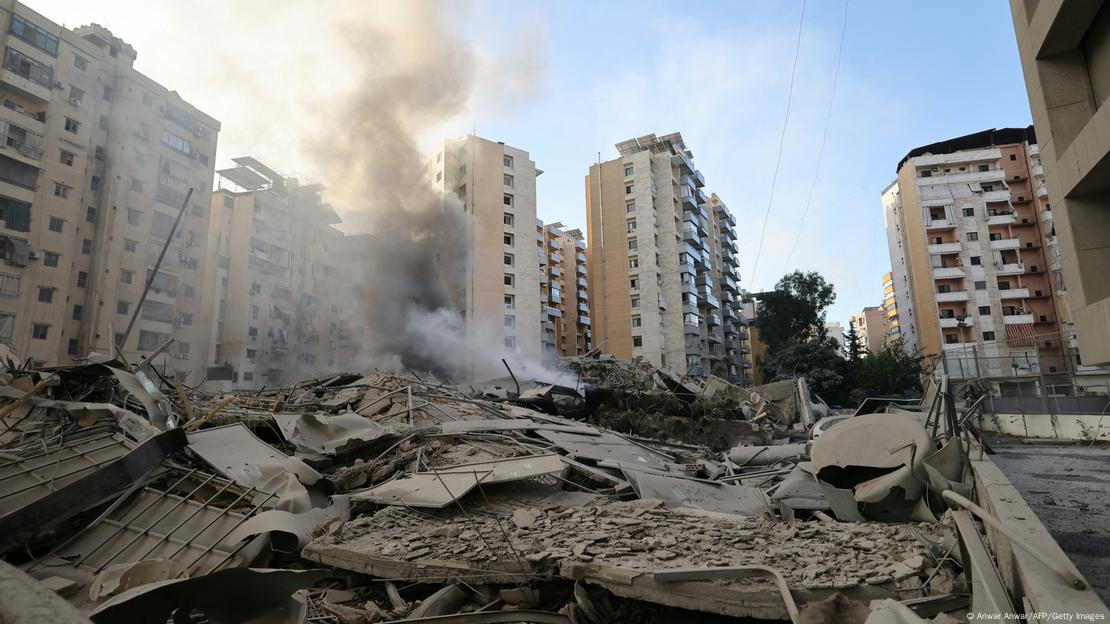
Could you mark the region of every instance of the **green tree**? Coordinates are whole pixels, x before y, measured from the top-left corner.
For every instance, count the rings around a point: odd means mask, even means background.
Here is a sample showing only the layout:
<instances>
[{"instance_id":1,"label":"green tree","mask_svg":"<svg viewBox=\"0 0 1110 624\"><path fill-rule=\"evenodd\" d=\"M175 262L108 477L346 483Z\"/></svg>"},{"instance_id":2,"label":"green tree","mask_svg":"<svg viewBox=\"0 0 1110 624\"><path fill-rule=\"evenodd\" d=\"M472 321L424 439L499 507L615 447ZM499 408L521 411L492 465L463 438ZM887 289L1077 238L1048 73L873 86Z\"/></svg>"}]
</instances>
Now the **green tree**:
<instances>
[{"instance_id":1,"label":"green tree","mask_svg":"<svg viewBox=\"0 0 1110 624\"><path fill-rule=\"evenodd\" d=\"M854 321L850 321L848 330L845 333L845 347L844 352L850 367L854 369L859 363L863 356L863 353L858 332L856 329Z\"/></svg>"},{"instance_id":2,"label":"green tree","mask_svg":"<svg viewBox=\"0 0 1110 624\"><path fill-rule=\"evenodd\" d=\"M920 351L908 352L900 338L899 339L887 344L879 353L869 354L860 361L856 373L856 385L867 396L906 397L918 395L922 391L923 358Z\"/></svg>"},{"instance_id":3,"label":"green tree","mask_svg":"<svg viewBox=\"0 0 1110 624\"><path fill-rule=\"evenodd\" d=\"M813 341L822 342L826 335L824 326L826 308L836 300L834 288L818 273L796 271L781 277L774 290L761 295L758 314L755 323L762 341L767 345L769 354L773 354L790 344Z\"/></svg>"},{"instance_id":4,"label":"green tree","mask_svg":"<svg viewBox=\"0 0 1110 624\"><path fill-rule=\"evenodd\" d=\"M836 340L825 339L790 344L769 356L763 366L763 373L765 381L776 381L805 376L810 389L832 404L844 404L847 399L845 392L847 369L847 361L840 354Z\"/></svg>"}]
</instances>

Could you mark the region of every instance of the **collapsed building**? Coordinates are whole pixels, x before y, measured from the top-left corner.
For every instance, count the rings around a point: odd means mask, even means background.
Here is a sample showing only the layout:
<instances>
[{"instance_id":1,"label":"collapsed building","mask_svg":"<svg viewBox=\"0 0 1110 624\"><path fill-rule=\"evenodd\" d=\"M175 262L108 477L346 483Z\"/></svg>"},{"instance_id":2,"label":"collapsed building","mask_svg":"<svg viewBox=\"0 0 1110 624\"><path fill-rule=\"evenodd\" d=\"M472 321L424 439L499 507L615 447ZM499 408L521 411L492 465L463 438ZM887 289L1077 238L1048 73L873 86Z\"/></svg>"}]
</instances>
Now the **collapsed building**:
<instances>
[{"instance_id":1,"label":"collapsed building","mask_svg":"<svg viewBox=\"0 0 1110 624\"><path fill-rule=\"evenodd\" d=\"M207 393L181 384L152 366L104 360L40 371L8 363L0 393L0 547L4 621L25 621L50 608L50 621L373 622L526 622L723 621L729 618L802 621L915 621L973 614L1106 613L1106 608L991 461L976 427L977 405L958 411L941 377L918 402L872 402L810 441L806 432L825 410L800 379L744 390L721 379L677 379L646 364L585 357L574 364L577 388L512 378L483 385L452 384L423 373L332 374L261 391ZM743 422L748 436L724 451L671 438L648 438L590 423L618 398L636 395L662 402L673 417ZM20 604L40 604L38 610L10 613Z\"/></svg>"}]
</instances>

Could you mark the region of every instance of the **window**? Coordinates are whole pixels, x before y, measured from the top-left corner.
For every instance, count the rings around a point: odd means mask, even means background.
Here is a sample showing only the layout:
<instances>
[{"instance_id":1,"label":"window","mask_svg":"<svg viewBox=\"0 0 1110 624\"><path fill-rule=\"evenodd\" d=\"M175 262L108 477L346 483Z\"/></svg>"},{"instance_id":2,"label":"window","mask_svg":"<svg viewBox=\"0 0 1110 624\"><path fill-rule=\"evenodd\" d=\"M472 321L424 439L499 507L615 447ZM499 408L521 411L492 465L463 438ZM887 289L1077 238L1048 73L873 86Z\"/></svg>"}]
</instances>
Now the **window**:
<instances>
[{"instance_id":1,"label":"window","mask_svg":"<svg viewBox=\"0 0 1110 624\"><path fill-rule=\"evenodd\" d=\"M503 340L504 346L509 349L515 349L516 343L514 336L505 336Z\"/></svg>"},{"instance_id":2,"label":"window","mask_svg":"<svg viewBox=\"0 0 1110 624\"><path fill-rule=\"evenodd\" d=\"M49 267L57 267L59 260L59 254L52 252L44 252L44 258L43 265Z\"/></svg>"},{"instance_id":3,"label":"window","mask_svg":"<svg viewBox=\"0 0 1110 624\"><path fill-rule=\"evenodd\" d=\"M133 253L137 251L138 242L133 240L125 239L124 244L124 248L126 252Z\"/></svg>"},{"instance_id":4,"label":"window","mask_svg":"<svg viewBox=\"0 0 1110 624\"><path fill-rule=\"evenodd\" d=\"M503 241L504 245L508 246L512 246L514 243L514 238L513 234L507 233L503 235Z\"/></svg>"},{"instance_id":5,"label":"window","mask_svg":"<svg viewBox=\"0 0 1110 624\"><path fill-rule=\"evenodd\" d=\"M53 303L53 296L54 292L53 288L40 287L38 290L38 301L45 303Z\"/></svg>"},{"instance_id":6,"label":"window","mask_svg":"<svg viewBox=\"0 0 1110 624\"><path fill-rule=\"evenodd\" d=\"M31 204L26 202L22 202L12 198L0 196L0 218L9 229L26 232L30 231L31 215Z\"/></svg>"},{"instance_id":7,"label":"window","mask_svg":"<svg viewBox=\"0 0 1110 624\"><path fill-rule=\"evenodd\" d=\"M192 152L190 142L168 131L163 131L162 136L162 144L186 155L190 155Z\"/></svg>"},{"instance_id":8,"label":"window","mask_svg":"<svg viewBox=\"0 0 1110 624\"><path fill-rule=\"evenodd\" d=\"M629 259L629 268L631 269L635 269L639 267L639 263L638 258L634 257L633 257Z\"/></svg>"},{"instance_id":9,"label":"window","mask_svg":"<svg viewBox=\"0 0 1110 624\"><path fill-rule=\"evenodd\" d=\"M981 184L980 186L980 190L984 192L991 192L994 190L994 186L991 184Z\"/></svg>"},{"instance_id":10,"label":"window","mask_svg":"<svg viewBox=\"0 0 1110 624\"><path fill-rule=\"evenodd\" d=\"M68 132L75 134L79 132L80 124L81 123L77 121L67 117L66 116L64 125L64 129Z\"/></svg>"},{"instance_id":11,"label":"window","mask_svg":"<svg viewBox=\"0 0 1110 624\"><path fill-rule=\"evenodd\" d=\"M634 167L632 166L626 166L624 170L624 174L627 178L627 176L632 176L634 173Z\"/></svg>"},{"instance_id":12,"label":"window","mask_svg":"<svg viewBox=\"0 0 1110 624\"><path fill-rule=\"evenodd\" d=\"M436 182L440 182L442 179L442 172L437 172L436 175Z\"/></svg>"},{"instance_id":13,"label":"window","mask_svg":"<svg viewBox=\"0 0 1110 624\"><path fill-rule=\"evenodd\" d=\"M503 175L503 183L504 187L509 188L514 188L514 183L513 176L509 175Z\"/></svg>"},{"instance_id":14,"label":"window","mask_svg":"<svg viewBox=\"0 0 1110 624\"><path fill-rule=\"evenodd\" d=\"M504 254L503 261L505 266L514 266L514 256L511 254Z\"/></svg>"},{"instance_id":15,"label":"window","mask_svg":"<svg viewBox=\"0 0 1110 624\"><path fill-rule=\"evenodd\" d=\"M58 161L67 166L73 166L75 154L71 152L64 150L59 150L60 155Z\"/></svg>"},{"instance_id":16,"label":"window","mask_svg":"<svg viewBox=\"0 0 1110 624\"><path fill-rule=\"evenodd\" d=\"M631 233L635 231L637 226L635 219L629 219L626 224L626 232Z\"/></svg>"},{"instance_id":17,"label":"window","mask_svg":"<svg viewBox=\"0 0 1110 624\"><path fill-rule=\"evenodd\" d=\"M628 249L631 251L637 250L637 239L633 238L628 240Z\"/></svg>"},{"instance_id":18,"label":"window","mask_svg":"<svg viewBox=\"0 0 1110 624\"><path fill-rule=\"evenodd\" d=\"M247 372L243 372L242 376L244 381L253 381L254 377L254 373L253 372L245 371Z\"/></svg>"},{"instance_id":19,"label":"window","mask_svg":"<svg viewBox=\"0 0 1110 624\"><path fill-rule=\"evenodd\" d=\"M117 314L123 315L127 315L129 310L129 303L122 301L117 301Z\"/></svg>"},{"instance_id":20,"label":"window","mask_svg":"<svg viewBox=\"0 0 1110 624\"><path fill-rule=\"evenodd\" d=\"M952 292L951 290L951 286L947 284L941 284L937 286L937 293L948 293Z\"/></svg>"},{"instance_id":21,"label":"window","mask_svg":"<svg viewBox=\"0 0 1110 624\"><path fill-rule=\"evenodd\" d=\"M967 240L970 241L977 241L978 239L978 233L976 232L968 232L966 235Z\"/></svg>"},{"instance_id":22,"label":"window","mask_svg":"<svg viewBox=\"0 0 1110 624\"><path fill-rule=\"evenodd\" d=\"M626 211L627 213L631 213L635 212L636 208L636 205L634 201L631 201L626 203Z\"/></svg>"},{"instance_id":23,"label":"window","mask_svg":"<svg viewBox=\"0 0 1110 624\"><path fill-rule=\"evenodd\" d=\"M83 239L82 244L82 253L86 255L90 255L92 250L92 241L89 239Z\"/></svg>"},{"instance_id":24,"label":"window","mask_svg":"<svg viewBox=\"0 0 1110 624\"><path fill-rule=\"evenodd\" d=\"M642 323L640 316L631 316L631 326L635 328L641 327Z\"/></svg>"},{"instance_id":25,"label":"window","mask_svg":"<svg viewBox=\"0 0 1110 624\"><path fill-rule=\"evenodd\" d=\"M9 32L38 49L54 57L58 55L58 39L44 29L30 22L20 15L12 13L10 19Z\"/></svg>"},{"instance_id":26,"label":"window","mask_svg":"<svg viewBox=\"0 0 1110 624\"><path fill-rule=\"evenodd\" d=\"M39 168L11 159L0 159L0 179L13 184L32 190L36 190L38 185L38 180ZM0 198L0 200L10 205L14 200L6 198ZM29 208L30 204L26 204Z\"/></svg>"},{"instance_id":27,"label":"window","mask_svg":"<svg viewBox=\"0 0 1110 624\"><path fill-rule=\"evenodd\" d=\"M1002 240L1002 237L1000 233L990 233L988 238L992 241Z\"/></svg>"},{"instance_id":28,"label":"window","mask_svg":"<svg viewBox=\"0 0 1110 624\"><path fill-rule=\"evenodd\" d=\"M625 190L626 194L630 194L634 193L634 186L633 184L630 184L626 185Z\"/></svg>"},{"instance_id":29,"label":"window","mask_svg":"<svg viewBox=\"0 0 1110 624\"><path fill-rule=\"evenodd\" d=\"M503 203L505 206L512 207L513 205L513 195L509 194L503 194Z\"/></svg>"},{"instance_id":30,"label":"window","mask_svg":"<svg viewBox=\"0 0 1110 624\"><path fill-rule=\"evenodd\" d=\"M105 158L105 148L102 146L96 146L94 152L94 159L98 161L103 161Z\"/></svg>"},{"instance_id":31,"label":"window","mask_svg":"<svg viewBox=\"0 0 1110 624\"><path fill-rule=\"evenodd\" d=\"M72 104L76 106L80 106L83 100L84 95L84 91L76 86L71 85L69 92L69 99Z\"/></svg>"},{"instance_id":32,"label":"window","mask_svg":"<svg viewBox=\"0 0 1110 624\"><path fill-rule=\"evenodd\" d=\"M504 315L504 326L507 328L515 328L515 316L511 315Z\"/></svg>"},{"instance_id":33,"label":"window","mask_svg":"<svg viewBox=\"0 0 1110 624\"><path fill-rule=\"evenodd\" d=\"M633 346L636 347L642 347L643 343L642 336L633 336Z\"/></svg>"},{"instance_id":34,"label":"window","mask_svg":"<svg viewBox=\"0 0 1110 624\"><path fill-rule=\"evenodd\" d=\"M971 265L978 266L982 264L981 257L979 256L970 256L969 260Z\"/></svg>"},{"instance_id":35,"label":"window","mask_svg":"<svg viewBox=\"0 0 1110 624\"><path fill-rule=\"evenodd\" d=\"M986 282L984 281L976 281L975 280L974 285L975 290L985 290L986 288Z\"/></svg>"},{"instance_id":36,"label":"window","mask_svg":"<svg viewBox=\"0 0 1110 624\"><path fill-rule=\"evenodd\" d=\"M83 305L74 305L73 309L72 320L81 320L83 311Z\"/></svg>"},{"instance_id":37,"label":"window","mask_svg":"<svg viewBox=\"0 0 1110 624\"><path fill-rule=\"evenodd\" d=\"M974 215L974 208L964 208L963 211L963 215L966 217L973 217Z\"/></svg>"},{"instance_id":38,"label":"window","mask_svg":"<svg viewBox=\"0 0 1110 624\"><path fill-rule=\"evenodd\" d=\"M634 308L639 308L640 306L640 298L638 297L632 297L631 300L631 307Z\"/></svg>"},{"instance_id":39,"label":"window","mask_svg":"<svg viewBox=\"0 0 1110 624\"><path fill-rule=\"evenodd\" d=\"M258 319L260 315L260 306L252 304L250 314L252 319Z\"/></svg>"},{"instance_id":40,"label":"window","mask_svg":"<svg viewBox=\"0 0 1110 624\"><path fill-rule=\"evenodd\" d=\"M986 341L991 341L995 340L995 332L991 331L984 331L983 334L983 340Z\"/></svg>"},{"instance_id":41,"label":"window","mask_svg":"<svg viewBox=\"0 0 1110 624\"><path fill-rule=\"evenodd\" d=\"M461 178L465 177L467 170L465 163L464 165L459 166L458 173L458 177Z\"/></svg>"},{"instance_id":42,"label":"window","mask_svg":"<svg viewBox=\"0 0 1110 624\"><path fill-rule=\"evenodd\" d=\"M130 184L131 191L138 193L143 193L143 182L135 178L131 178L131 186Z\"/></svg>"},{"instance_id":43,"label":"window","mask_svg":"<svg viewBox=\"0 0 1110 624\"><path fill-rule=\"evenodd\" d=\"M505 213L503 216L503 221L504 225L509 226L514 226L514 218L512 214Z\"/></svg>"},{"instance_id":44,"label":"window","mask_svg":"<svg viewBox=\"0 0 1110 624\"><path fill-rule=\"evenodd\" d=\"M127 221L129 225L140 225L142 217L142 211L132 208L127 208L128 212Z\"/></svg>"},{"instance_id":45,"label":"window","mask_svg":"<svg viewBox=\"0 0 1110 624\"><path fill-rule=\"evenodd\" d=\"M512 169L513 167L513 158L507 155L503 157L503 164L505 168Z\"/></svg>"},{"instance_id":46,"label":"window","mask_svg":"<svg viewBox=\"0 0 1110 624\"><path fill-rule=\"evenodd\" d=\"M96 192L100 190L101 179L97 176L92 176L90 182L90 190Z\"/></svg>"},{"instance_id":47,"label":"window","mask_svg":"<svg viewBox=\"0 0 1110 624\"><path fill-rule=\"evenodd\" d=\"M6 54L5 68L22 77L49 89L53 89L54 75L52 66L41 63L9 47Z\"/></svg>"},{"instance_id":48,"label":"window","mask_svg":"<svg viewBox=\"0 0 1110 624\"><path fill-rule=\"evenodd\" d=\"M68 198L71 187L68 186L61 183L55 182L54 187L54 195L63 198Z\"/></svg>"},{"instance_id":49,"label":"window","mask_svg":"<svg viewBox=\"0 0 1110 624\"><path fill-rule=\"evenodd\" d=\"M250 359L252 359L256 357L256 350L254 349L247 349L246 352L246 357Z\"/></svg>"},{"instance_id":50,"label":"window","mask_svg":"<svg viewBox=\"0 0 1110 624\"><path fill-rule=\"evenodd\" d=\"M195 287L190 285L185 285L183 291L184 289L184 296L187 298L195 298Z\"/></svg>"},{"instance_id":51,"label":"window","mask_svg":"<svg viewBox=\"0 0 1110 624\"><path fill-rule=\"evenodd\" d=\"M77 355L78 349L78 342L76 338L69 338L67 346L67 354L72 355Z\"/></svg>"},{"instance_id":52,"label":"window","mask_svg":"<svg viewBox=\"0 0 1110 624\"><path fill-rule=\"evenodd\" d=\"M18 297L20 293L21 278L17 276L2 274L0 274L0 296L11 298Z\"/></svg>"},{"instance_id":53,"label":"window","mask_svg":"<svg viewBox=\"0 0 1110 624\"><path fill-rule=\"evenodd\" d=\"M56 232L62 232L64 225L64 220L58 217L50 216L49 219L49 230Z\"/></svg>"},{"instance_id":54,"label":"window","mask_svg":"<svg viewBox=\"0 0 1110 624\"><path fill-rule=\"evenodd\" d=\"M97 209L94 207L88 207L86 211L86 221L90 223L96 223L97 219Z\"/></svg>"},{"instance_id":55,"label":"window","mask_svg":"<svg viewBox=\"0 0 1110 624\"><path fill-rule=\"evenodd\" d=\"M131 284L133 280L133 272L129 270L121 270L120 279L121 283Z\"/></svg>"},{"instance_id":56,"label":"window","mask_svg":"<svg viewBox=\"0 0 1110 624\"><path fill-rule=\"evenodd\" d=\"M999 290L1008 290L1010 289L1010 285L1008 281L999 280L998 282L998 286Z\"/></svg>"},{"instance_id":57,"label":"window","mask_svg":"<svg viewBox=\"0 0 1110 624\"><path fill-rule=\"evenodd\" d=\"M32 325L32 337L35 339L45 340L47 338L49 326L48 325L36 323Z\"/></svg>"},{"instance_id":58,"label":"window","mask_svg":"<svg viewBox=\"0 0 1110 624\"><path fill-rule=\"evenodd\" d=\"M927 170L921 170L919 173L919 177L925 178L930 177L931 177L931 171Z\"/></svg>"},{"instance_id":59,"label":"window","mask_svg":"<svg viewBox=\"0 0 1110 624\"><path fill-rule=\"evenodd\" d=\"M78 288L83 288L87 287L88 273L84 271L79 271L77 277L76 283Z\"/></svg>"},{"instance_id":60,"label":"window","mask_svg":"<svg viewBox=\"0 0 1110 624\"><path fill-rule=\"evenodd\" d=\"M505 309L510 310L515 309L515 296L510 294L506 294L508 295L504 295L504 301Z\"/></svg>"},{"instance_id":61,"label":"window","mask_svg":"<svg viewBox=\"0 0 1110 624\"><path fill-rule=\"evenodd\" d=\"M103 90L102 97L104 101L111 101L114 95L114 90L109 86L105 86Z\"/></svg>"},{"instance_id":62,"label":"window","mask_svg":"<svg viewBox=\"0 0 1110 624\"><path fill-rule=\"evenodd\" d=\"M958 344L958 336L954 334L945 334L945 342L948 344Z\"/></svg>"},{"instance_id":63,"label":"window","mask_svg":"<svg viewBox=\"0 0 1110 624\"><path fill-rule=\"evenodd\" d=\"M510 287L514 286L514 276L511 274L504 274L503 281L504 285Z\"/></svg>"},{"instance_id":64,"label":"window","mask_svg":"<svg viewBox=\"0 0 1110 624\"><path fill-rule=\"evenodd\" d=\"M991 310L990 306L979 306L978 310L979 314L983 316L987 316L991 314Z\"/></svg>"},{"instance_id":65,"label":"window","mask_svg":"<svg viewBox=\"0 0 1110 624\"><path fill-rule=\"evenodd\" d=\"M990 166L986 164L982 164L978 165L978 171L981 172L986 172L990 170Z\"/></svg>"},{"instance_id":66,"label":"window","mask_svg":"<svg viewBox=\"0 0 1110 624\"><path fill-rule=\"evenodd\" d=\"M1014 154L1010 154L1009 157L1011 161L1016 161L1016 155Z\"/></svg>"}]
</instances>

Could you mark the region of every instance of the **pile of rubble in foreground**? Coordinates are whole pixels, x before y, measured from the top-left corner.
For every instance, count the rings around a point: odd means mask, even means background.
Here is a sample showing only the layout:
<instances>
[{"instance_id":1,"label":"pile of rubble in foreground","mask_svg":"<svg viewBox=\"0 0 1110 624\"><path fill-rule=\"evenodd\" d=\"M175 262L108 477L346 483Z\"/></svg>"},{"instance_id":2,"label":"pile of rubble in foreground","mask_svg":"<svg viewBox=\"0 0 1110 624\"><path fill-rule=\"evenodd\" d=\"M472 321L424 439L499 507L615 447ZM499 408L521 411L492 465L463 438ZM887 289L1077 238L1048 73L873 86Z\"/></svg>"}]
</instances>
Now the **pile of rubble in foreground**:
<instances>
[{"instance_id":1,"label":"pile of rubble in foreground","mask_svg":"<svg viewBox=\"0 0 1110 624\"><path fill-rule=\"evenodd\" d=\"M0 383L0 588L0 621L117 622L611 622L728 621L735 617L800 621L886 621L966 612L969 592L953 520L938 494L966 483L964 447L950 420L925 403L919 416L935 418L932 435L906 412L858 415L809 442L805 433L824 409L797 380L746 390L716 379L693 385L650 370L608 362L578 362L578 373L594 382L583 391L549 384L452 385L424 375L379 372L365 376L339 374L262 392L211 396L184 386L150 368L108 361L46 370L8 369ZM620 418L620 406L631 399L668 407L673 418L719 421L736 448L720 452L708 446L640 437L588 423L589 418Z\"/></svg>"}]
</instances>

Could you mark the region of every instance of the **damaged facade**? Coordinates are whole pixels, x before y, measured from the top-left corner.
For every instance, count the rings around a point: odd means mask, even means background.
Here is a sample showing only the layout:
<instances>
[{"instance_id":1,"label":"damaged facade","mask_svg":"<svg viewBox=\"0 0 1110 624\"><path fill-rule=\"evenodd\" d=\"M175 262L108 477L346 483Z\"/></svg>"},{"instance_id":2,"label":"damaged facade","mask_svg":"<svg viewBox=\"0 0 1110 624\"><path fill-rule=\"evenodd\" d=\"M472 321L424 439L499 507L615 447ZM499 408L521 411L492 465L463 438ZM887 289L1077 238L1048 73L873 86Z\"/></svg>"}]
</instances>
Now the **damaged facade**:
<instances>
[{"instance_id":1,"label":"damaged facade","mask_svg":"<svg viewBox=\"0 0 1110 624\"><path fill-rule=\"evenodd\" d=\"M541 330L544 362L555 363L561 357L573 357L583 355L592 349L592 326L588 291L587 246L581 231L576 229L565 230L562 223L545 224L537 219L537 253L541 269Z\"/></svg>"}]
</instances>

